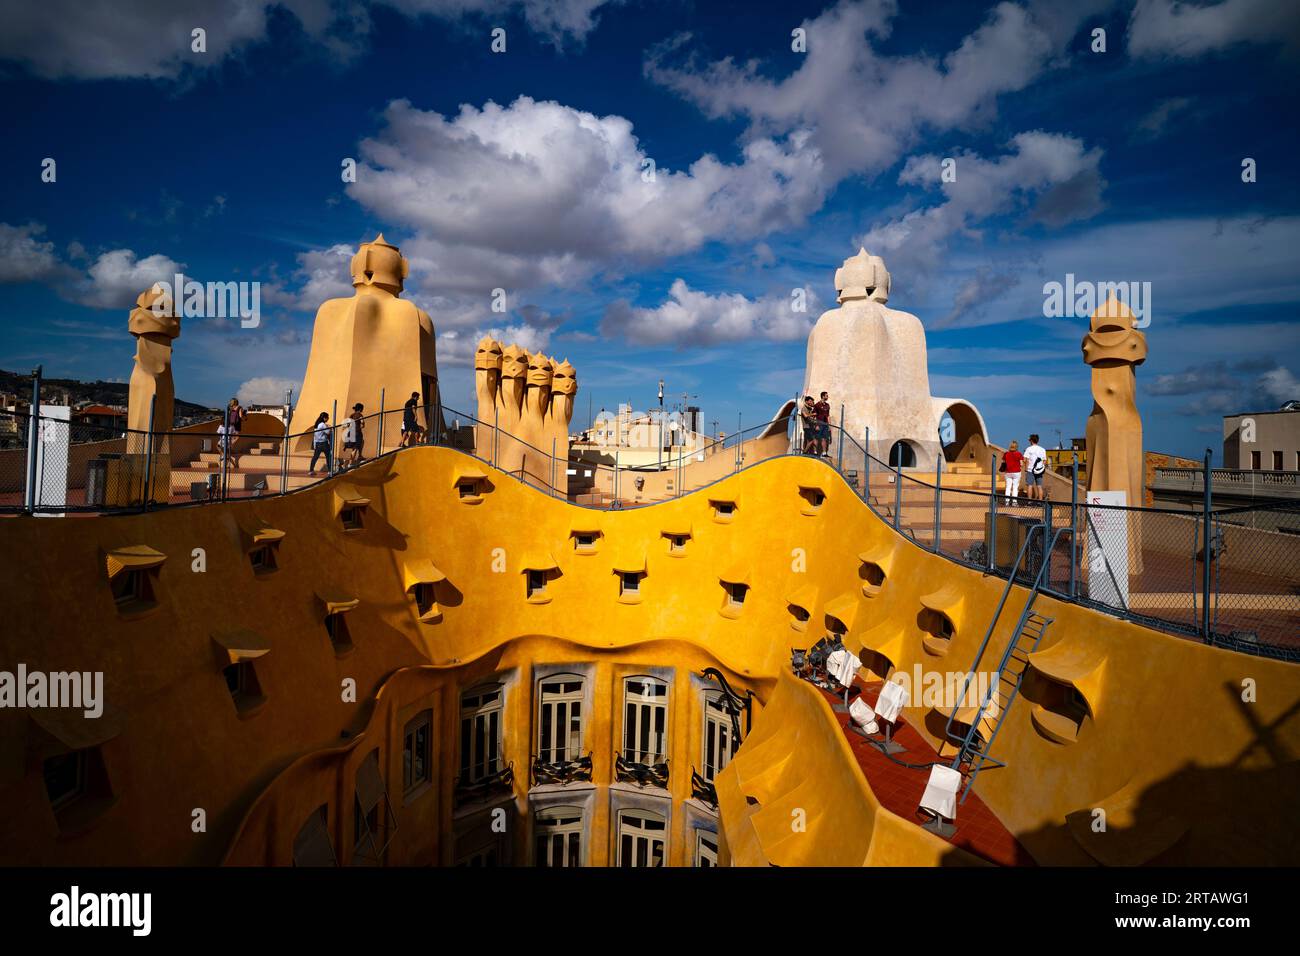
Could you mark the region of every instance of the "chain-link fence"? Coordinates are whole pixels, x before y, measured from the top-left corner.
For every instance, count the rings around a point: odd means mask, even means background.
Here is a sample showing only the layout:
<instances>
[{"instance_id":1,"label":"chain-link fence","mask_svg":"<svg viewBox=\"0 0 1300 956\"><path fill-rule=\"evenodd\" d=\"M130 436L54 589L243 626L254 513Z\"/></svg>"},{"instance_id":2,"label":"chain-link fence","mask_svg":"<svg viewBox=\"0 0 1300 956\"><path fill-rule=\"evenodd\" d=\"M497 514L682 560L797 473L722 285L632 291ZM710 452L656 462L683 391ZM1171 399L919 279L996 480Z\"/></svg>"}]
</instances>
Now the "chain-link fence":
<instances>
[{"instance_id":1,"label":"chain-link fence","mask_svg":"<svg viewBox=\"0 0 1300 956\"><path fill-rule=\"evenodd\" d=\"M919 546L986 573L1032 582L1046 563L1040 586L1057 597L1238 650L1300 660L1300 508L1293 505L1199 512L1092 504L1076 489L1068 501L1009 496L996 486L1000 476L968 463L939 462L928 472L880 460L833 422L806 426L793 414L686 447L667 444L652 462L622 460L623 451L570 440L568 433L486 421L442 405L416 406L339 418L332 408L293 433L283 418L250 414L236 433L223 418L161 433L81 423L53 414L0 413L0 513L66 514L127 511L291 493L408 446L433 444L456 448L545 493L591 509L633 508L699 491L764 460L787 455L812 455L830 466L882 520ZM1029 536L1041 524L1048 533ZM1027 537L1031 545L1016 562Z\"/></svg>"}]
</instances>

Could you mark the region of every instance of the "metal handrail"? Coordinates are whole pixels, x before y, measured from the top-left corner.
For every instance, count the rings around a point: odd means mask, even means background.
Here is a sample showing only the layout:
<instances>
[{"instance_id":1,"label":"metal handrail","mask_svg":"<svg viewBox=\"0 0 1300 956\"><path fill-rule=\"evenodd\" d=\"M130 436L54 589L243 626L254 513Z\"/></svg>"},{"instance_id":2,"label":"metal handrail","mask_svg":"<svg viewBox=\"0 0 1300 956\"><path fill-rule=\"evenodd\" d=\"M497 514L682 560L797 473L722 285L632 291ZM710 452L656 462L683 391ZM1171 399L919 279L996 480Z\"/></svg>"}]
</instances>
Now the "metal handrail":
<instances>
[{"instance_id":1,"label":"metal handrail","mask_svg":"<svg viewBox=\"0 0 1300 956\"><path fill-rule=\"evenodd\" d=\"M945 737L955 743L959 740L950 733L960 707L960 701L964 699L970 685L973 681L1006 602L1016 581L1016 574L1033 539L1035 533L1041 530L1045 533L1047 527L1041 522L1031 526L1020 549L1015 562L1012 566L1007 581L984 636L977 650L974 661L965 676L961 691L958 695L952 711L945 726ZM1040 566L1038 575L1026 603L1026 609L1031 605L1037 589L1037 582L1047 562Z\"/></svg>"}]
</instances>

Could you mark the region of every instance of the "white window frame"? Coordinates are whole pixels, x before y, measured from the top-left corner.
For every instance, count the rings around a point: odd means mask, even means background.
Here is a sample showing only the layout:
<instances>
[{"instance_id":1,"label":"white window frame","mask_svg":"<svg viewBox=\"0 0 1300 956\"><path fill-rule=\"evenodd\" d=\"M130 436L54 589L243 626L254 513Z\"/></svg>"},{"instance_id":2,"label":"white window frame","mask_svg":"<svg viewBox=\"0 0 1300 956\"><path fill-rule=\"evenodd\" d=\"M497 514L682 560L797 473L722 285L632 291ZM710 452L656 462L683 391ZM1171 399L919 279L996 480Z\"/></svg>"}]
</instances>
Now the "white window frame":
<instances>
[{"instance_id":1,"label":"white window frame","mask_svg":"<svg viewBox=\"0 0 1300 956\"><path fill-rule=\"evenodd\" d=\"M704 718L704 734L702 742L701 761L703 768L702 776L712 783L718 774L728 765L739 747L739 741L734 739L734 729L730 717L722 705L725 695L721 690L705 691L703 704ZM710 758L710 743L716 748L714 758Z\"/></svg>"},{"instance_id":2,"label":"white window frame","mask_svg":"<svg viewBox=\"0 0 1300 956\"><path fill-rule=\"evenodd\" d=\"M538 809L534 815L534 865L538 867L563 868L567 867L575 849L578 867L585 864L585 816L582 806L560 805Z\"/></svg>"},{"instance_id":3,"label":"white window frame","mask_svg":"<svg viewBox=\"0 0 1300 956\"><path fill-rule=\"evenodd\" d=\"M473 784L498 773L504 764L502 749L505 688L501 683L481 684L461 694L460 702L459 738L461 779L464 783Z\"/></svg>"},{"instance_id":4,"label":"white window frame","mask_svg":"<svg viewBox=\"0 0 1300 956\"><path fill-rule=\"evenodd\" d=\"M538 679L538 687L536 756L541 763L555 763L576 760L582 755L583 739L585 728L586 679L582 674L568 673L556 673ZM548 736L544 716L549 712L550 718ZM548 689L548 685L557 686L561 689Z\"/></svg>"},{"instance_id":5,"label":"white window frame","mask_svg":"<svg viewBox=\"0 0 1300 956\"><path fill-rule=\"evenodd\" d=\"M625 760L638 763L653 764L664 762L668 755L668 706L669 686L666 680L646 675L636 675L624 679L624 701L623 755ZM642 689L633 691L634 684L640 684Z\"/></svg>"},{"instance_id":6,"label":"white window frame","mask_svg":"<svg viewBox=\"0 0 1300 956\"><path fill-rule=\"evenodd\" d=\"M413 715L403 726L403 797L408 799L423 787L431 783L433 779L433 713L431 708L426 708ZM423 773L417 777L414 761L417 756L422 756L424 763ZM424 746L422 754L419 748L419 731L424 730Z\"/></svg>"},{"instance_id":7,"label":"white window frame","mask_svg":"<svg viewBox=\"0 0 1300 956\"><path fill-rule=\"evenodd\" d=\"M698 868L719 867L719 838L717 833L698 827L695 831L696 835L695 858L694 866Z\"/></svg>"},{"instance_id":8,"label":"white window frame","mask_svg":"<svg viewBox=\"0 0 1300 956\"><path fill-rule=\"evenodd\" d=\"M634 868L638 867L641 846L645 846L645 860L654 860L656 843L658 847L659 867L667 866L668 842L668 821L666 815L649 810L628 808L617 811L616 866ZM648 862L642 866L651 867L657 864ZM630 845L625 850L625 841Z\"/></svg>"},{"instance_id":9,"label":"white window frame","mask_svg":"<svg viewBox=\"0 0 1300 956\"><path fill-rule=\"evenodd\" d=\"M640 597L640 584L642 576L642 572L637 572L619 571L620 592L620 596L629 597Z\"/></svg>"}]
</instances>

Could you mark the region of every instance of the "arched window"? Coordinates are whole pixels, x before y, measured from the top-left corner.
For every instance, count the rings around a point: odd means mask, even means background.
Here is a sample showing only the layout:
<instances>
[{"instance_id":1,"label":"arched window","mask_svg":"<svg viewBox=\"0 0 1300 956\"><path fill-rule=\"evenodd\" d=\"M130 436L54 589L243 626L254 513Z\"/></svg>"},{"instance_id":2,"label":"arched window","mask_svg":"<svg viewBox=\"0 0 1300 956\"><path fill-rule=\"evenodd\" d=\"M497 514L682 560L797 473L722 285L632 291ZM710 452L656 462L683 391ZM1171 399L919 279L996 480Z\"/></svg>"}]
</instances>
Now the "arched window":
<instances>
[{"instance_id":1,"label":"arched window","mask_svg":"<svg viewBox=\"0 0 1300 956\"><path fill-rule=\"evenodd\" d=\"M665 865L666 851L667 821L663 815L649 811L639 810L623 810L618 813L618 834L617 865L621 867L661 867Z\"/></svg>"},{"instance_id":2,"label":"arched window","mask_svg":"<svg viewBox=\"0 0 1300 956\"><path fill-rule=\"evenodd\" d=\"M718 836L716 832L701 829L696 829L696 867L703 868L718 867Z\"/></svg>"},{"instance_id":3,"label":"arched window","mask_svg":"<svg viewBox=\"0 0 1300 956\"><path fill-rule=\"evenodd\" d=\"M901 440L894 443L890 450L889 461L890 466L910 468L916 466L916 457L914 449L906 442Z\"/></svg>"},{"instance_id":4,"label":"arched window","mask_svg":"<svg viewBox=\"0 0 1300 956\"><path fill-rule=\"evenodd\" d=\"M539 867L578 867L582 866L583 816L582 808L574 806L561 806L540 810L534 817L535 843L535 865Z\"/></svg>"}]
</instances>

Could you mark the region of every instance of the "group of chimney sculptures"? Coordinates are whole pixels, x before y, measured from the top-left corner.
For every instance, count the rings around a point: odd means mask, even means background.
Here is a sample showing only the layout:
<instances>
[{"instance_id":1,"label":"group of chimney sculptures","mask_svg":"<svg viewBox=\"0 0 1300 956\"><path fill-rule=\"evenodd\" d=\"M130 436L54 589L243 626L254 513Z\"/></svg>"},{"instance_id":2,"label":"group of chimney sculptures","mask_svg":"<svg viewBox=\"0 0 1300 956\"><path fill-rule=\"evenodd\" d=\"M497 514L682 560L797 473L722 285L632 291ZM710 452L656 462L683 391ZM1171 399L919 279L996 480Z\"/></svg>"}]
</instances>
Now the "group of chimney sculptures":
<instances>
[{"instance_id":1,"label":"group of chimney sculptures","mask_svg":"<svg viewBox=\"0 0 1300 956\"><path fill-rule=\"evenodd\" d=\"M408 271L408 261L381 235L360 247L351 264L354 296L327 300L317 312L304 384L289 430L304 448L310 441L310 425L321 411L348 413L358 401L374 403L386 388L394 395L422 394L428 428L439 422L435 334L429 315L401 296ZM536 486L568 494L569 431L578 383L573 365L486 336L477 343L474 367L476 396L475 453ZM1127 309L1108 302L1094 316L1083 346L1085 360L1092 368L1093 411L1088 421L1089 489L1126 490L1130 504L1140 501L1142 490L1141 422L1135 404L1134 367L1146 358L1146 344ZM172 347L181 325L173 310L158 309L156 290L143 292L129 318L129 330L137 341L135 365L130 381L128 427L133 433L170 430L173 420ZM890 278L881 261L862 252L836 273L841 309L873 307L875 325L899 326L896 333L873 332L885 342L906 331L911 337L899 355L924 361L924 334L899 321L913 317L885 310ZM809 375L820 362L841 362L846 342L836 339L834 354L822 357L816 329L810 340ZM864 407L905 400L898 387L862 396ZM875 359L880 368L890 368L897 358L882 354ZM368 433L366 457L383 451ZM926 387L917 407L947 400L931 400ZM871 368L857 368L857 375L874 381ZM838 311L823 316L820 327ZM154 442L155 453L167 445Z\"/></svg>"},{"instance_id":2,"label":"group of chimney sculptures","mask_svg":"<svg viewBox=\"0 0 1300 956\"><path fill-rule=\"evenodd\" d=\"M515 474L534 485L553 488L558 495L568 495L569 427L573 414L577 383L575 368L566 360L559 363L540 352L530 352L515 344L504 345L488 336L477 343L475 362L475 386L477 398L475 446L478 455L495 463L501 470Z\"/></svg>"}]
</instances>

